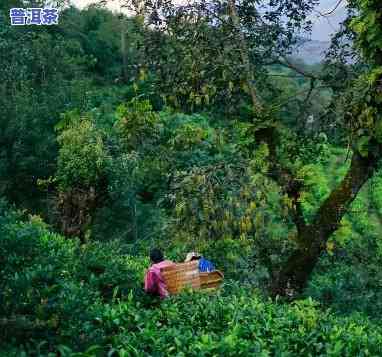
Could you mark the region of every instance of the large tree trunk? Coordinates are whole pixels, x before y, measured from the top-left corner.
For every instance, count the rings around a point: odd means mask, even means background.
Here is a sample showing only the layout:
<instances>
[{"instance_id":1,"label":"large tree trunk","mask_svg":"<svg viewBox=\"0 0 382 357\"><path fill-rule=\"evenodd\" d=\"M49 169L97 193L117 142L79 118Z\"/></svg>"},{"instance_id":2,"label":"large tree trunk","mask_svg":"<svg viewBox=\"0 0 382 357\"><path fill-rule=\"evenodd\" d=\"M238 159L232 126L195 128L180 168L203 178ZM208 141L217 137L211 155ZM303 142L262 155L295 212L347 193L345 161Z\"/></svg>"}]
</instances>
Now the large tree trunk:
<instances>
[{"instance_id":1,"label":"large tree trunk","mask_svg":"<svg viewBox=\"0 0 382 357\"><path fill-rule=\"evenodd\" d=\"M273 295L293 295L302 291L306 284L321 254L325 250L327 242L332 233L337 230L344 215L362 187L375 171L377 163L382 156L382 145L376 141L374 136L370 141L368 147L369 151L366 156L362 156L358 151L354 152L349 170L339 186L335 188L321 206L310 224L305 223L300 201L300 196L302 185L293 175L291 171L281 165L278 160L276 146L278 141L277 130L270 126L259 130L255 134L257 143L264 142L268 144L269 149L270 169L269 176L279 184L291 200L292 204L292 219L296 226L298 247L291 255L279 273L273 284L271 290ZM241 28L240 18L236 7L235 0L228 0L229 15L237 35L237 39L240 49L241 60L244 66L246 78L251 96L254 113L261 111L262 107L256 92L254 84L254 73L249 54L249 48ZM378 113L382 112L381 104L379 99L382 94L382 76L379 76L375 90L377 95L368 102L370 106L378 109ZM374 57L368 59L382 67L382 49L375 52ZM313 80L318 80L313 76L308 76ZM303 73L297 69L298 73Z\"/></svg>"},{"instance_id":2,"label":"large tree trunk","mask_svg":"<svg viewBox=\"0 0 382 357\"><path fill-rule=\"evenodd\" d=\"M325 250L327 241L333 232L337 230L344 215L360 190L367 180L371 177L375 170L379 155L373 152L364 158L357 152L353 154L351 165L346 175L337 188L333 190L329 196L321 206L311 224L300 226L297 239L299 243L299 247L289 258L278 276L272 287L272 295L294 295L301 292L306 285L309 278L322 252Z\"/></svg>"}]
</instances>

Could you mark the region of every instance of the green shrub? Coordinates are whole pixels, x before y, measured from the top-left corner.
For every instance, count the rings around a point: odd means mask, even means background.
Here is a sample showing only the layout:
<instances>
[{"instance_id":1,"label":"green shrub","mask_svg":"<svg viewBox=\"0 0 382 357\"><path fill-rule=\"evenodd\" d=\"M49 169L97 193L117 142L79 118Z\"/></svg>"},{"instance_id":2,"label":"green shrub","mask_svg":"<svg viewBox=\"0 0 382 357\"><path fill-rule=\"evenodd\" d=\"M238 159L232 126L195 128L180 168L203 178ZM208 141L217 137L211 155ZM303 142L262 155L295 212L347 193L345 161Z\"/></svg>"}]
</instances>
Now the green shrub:
<instances>
[{"instance_id":1,"label":"green shrub","mask_svg":"<svg viewBox=\"0 0 382 357\"><path fill-rule=\"evenodd\" d=\"M101 132L97 129L89 116L81 118L76 112L70 112L63 115L62 124L64 129L57 138L60 147L58 159L57 178L61 190L66 190L72 187L84 187L97 186L104 176L108 159L108 155L107 150L104 144ZM67 127L63 124L67 121Z\"/></svg>"},{"instance_id":2,"label":"green shrub","mask_svg":"<svg viewBox=\"0 0 382 357\"><path fill-rule=\"evenodd\" d=\"M355 319L341 319L321 310L317 304L310 299L299 301L291 305L280 304L264 301L256 295L241 288L231 288L230 294L221 293L210 296L203 293L184 294L165 301L160 308L149 310L142 309L139 303L122 303L116 306L107 306L101 320L111 338L109 350L114 350L120 356L297 356L354 356L379 355L382 340L381 329L365 322L361 323Z\"/></svg>"},{"instance_id":3,"label":"green shrub","mask_svg":"<svg viewBox=\"0 0 382 357\"><path fill-rule=\"evenodd\" d=\"M377 356L381 354L382 338L382 329L359 314L342 319L323 309L311 299L301 300L290 305L266 300L249 285L239 284L227 280L223 288L212 294L201 292L185 293L160 302L144 295L142 289L143 273L148 263L147 259L126 255L127 248L115 242L90 244L81 246L77 240L69 240L50 232L44 223L37 217L30 217L28 222L22 221L20 215L1 208L0 221L1 225L0 252L2 267L0 274L0 287L1 341L0 354L6 356L67 356L252 356Z\"/></svg>"},{"instance_id":4,"label":"green shrub","mask_svg":"<svg viewBox=\"0 0 382 357\"><path fill-rule=\"evenodd\" d=\"M342 257L337 254L332 257L327 256L322 259L305 292L305 296L310 296L319 301L325 306L329 307L338 313L346 315L357 312L365 315L372 320L379 320L382 310L382 295L380 263L371 257L370 254L360 253L357 258L350 253Z\"/></svg>"},{"instance_id":5,"label":"green shrub","mask_svg":"<svg viewBox=\"0 0 382 357\"><path fill-rule=\"evenodd\" d=\"M148 263L142 259L133 259L123 253L123 247L113 242L101 245L97 243L81 246L78 240L68 240L63 237L48 231L46 226L36 217L31 217L28 222L15 221L13 217L9 217L8 222L3 221L0 243L0 254L2 261L2 269L0 273L0 314L6 327L2 332L3 338L21 342L33 339L48 341L48 345L67 342L74 346L86 347L90 341L98 339L98 330L94 326L95 312L102 308L103 303L117 297L122 299L130 294L141 294L144 267Z\"/></svg>"}]
</instances>

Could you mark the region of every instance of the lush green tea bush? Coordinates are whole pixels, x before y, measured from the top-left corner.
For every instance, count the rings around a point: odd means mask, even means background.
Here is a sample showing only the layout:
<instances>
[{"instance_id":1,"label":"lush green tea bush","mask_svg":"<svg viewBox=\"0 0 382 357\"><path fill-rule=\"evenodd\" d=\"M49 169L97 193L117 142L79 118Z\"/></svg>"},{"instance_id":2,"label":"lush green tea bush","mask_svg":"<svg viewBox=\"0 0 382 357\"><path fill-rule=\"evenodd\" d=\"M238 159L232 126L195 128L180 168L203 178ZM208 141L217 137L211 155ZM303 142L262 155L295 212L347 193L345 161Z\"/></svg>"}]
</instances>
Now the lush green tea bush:
<instances>
[{"instance_id":1,"label":"lush green tea bush","mask_svg":"<svg viewBox=\"0 0 382 357\"><path fill-rule=\"evenodd\" d=\"M112 337L110 344L120 355L131 356L254 356L356 356L379 355L381 351L381 330L372 325L352 319L339 319L327 312L323 312L311 299L299 301L289 306L261 300L255 293L248 292L243 288L227 286L226 290L213 296L209 296L202 293L185 295L167 300L160 308L144 311L137 302L135 309L126 303L106 309L102 321L108 327Z\"/></svg>"},{"instance_id":2,"label":"lush green tea bush","mask_svg":"<svg viewBox=\"0 0 382 357\"><path fill-rule=\"evenodd\" d=\"M126 296L130 293L139 294L143 277L143 268L147 262L142 259L133 259L123 253L123 247L112 242L105 244L93 243L82 247L77 240L68 240L54 233L50 233L38 217L31 217L29 222L22 222L14 215L9 214L7 218L2 217L0 252L2 267L0 274L1 288L0 299L1 303L0 312L3 318L2 339L20 341L26 341L30 339L45 340L49 345L58 341L82 346L96 337L97 331L92 328L92 322L96 311L104 302L116 297Z\"/></svg>"},{"instance_id":3,"label":"lush green tea bush","mask_svg":"<svg viewBox=\"0 0 382 357\"><path fill-rule=\"evenodd\" d=\"M291 305L266 300L253 288L228 281L220 291L212 294L188 292L160 303L147 297L141 290L144 270L148 263L147 259L127 255L127 248L117 243L93 243L81 246L77 240L69 240L50 232L38 217L31 217L25 223L19 214L3 211L0 216L1 298L0 310L1 318L1 341L0 354L6 356L56 356L58 352L63 356L290 356L379 356L382 352L382 329L357 315L346 318L337 317L310 299L298 301Z\"/></svg>"}]
</instances>

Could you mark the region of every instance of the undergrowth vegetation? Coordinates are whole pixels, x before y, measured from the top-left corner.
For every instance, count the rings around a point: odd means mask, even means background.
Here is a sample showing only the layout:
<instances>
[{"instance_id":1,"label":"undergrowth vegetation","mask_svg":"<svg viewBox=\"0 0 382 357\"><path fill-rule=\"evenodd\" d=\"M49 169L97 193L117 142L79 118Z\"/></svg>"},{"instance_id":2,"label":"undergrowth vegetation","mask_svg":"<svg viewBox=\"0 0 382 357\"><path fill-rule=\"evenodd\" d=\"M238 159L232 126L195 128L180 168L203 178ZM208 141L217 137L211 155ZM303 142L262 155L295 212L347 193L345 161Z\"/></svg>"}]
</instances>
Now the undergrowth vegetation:
<instances>
[{"instance_id":1,"label":"undergrowth vegetation","mask_svg":"<svg viewBox=\"0 0 382 357\"><path fill-rule=\"evenodd\" d=\"M289 304L267 299L251 285L227 280L221 290L212 294L187 292L161 303L145 296L142 287L143 272L148 263L146 259L130 256L131 247L116 242L106 243L97 243L81 246L78 240L68 240L52 232L36 217L23 217L18 213L3 209L0 218L2 224L0 246L2 260L1 283L1 307L2 340L9 342L1 347L1 355L14 356L54 356L58 353L62 356L212 356L220 355L229 356L283 356L301 354L305 356L377 356L381 353L382 333L380 327L356 314L345 317L338 317L309 298Z\"/></svg>"},{"instance_id":2,"label":"undergrowth vegetation","mask_svg":"<svg viewBox=\"0 0 382 357\"><path fill-rule=\"evenodd\" d=\"M48 0L2 0L0 6L0 356L75 356L80 357L165 356L382 356L382 272L382 85L381 0L339 1L333 12L345 6L349 12L339 32L334 36L324 62L308 66L294 56L296 46L310 35L312 15L318 11L317 0L207 0L183 2L171 1L120 1L121 10L127 4L132 15L113 13L99 3L80 10L65 0L56 1L61 14L58 26L12 26L8 18L11 8L47 6ZM143 292L144 273L150 264L148 253L153 247L162 249L166 258L182 263L188 252L197 251L224 273L224 285L213 293L185 291L162 301Z\"/></svg>"}]
</instances>

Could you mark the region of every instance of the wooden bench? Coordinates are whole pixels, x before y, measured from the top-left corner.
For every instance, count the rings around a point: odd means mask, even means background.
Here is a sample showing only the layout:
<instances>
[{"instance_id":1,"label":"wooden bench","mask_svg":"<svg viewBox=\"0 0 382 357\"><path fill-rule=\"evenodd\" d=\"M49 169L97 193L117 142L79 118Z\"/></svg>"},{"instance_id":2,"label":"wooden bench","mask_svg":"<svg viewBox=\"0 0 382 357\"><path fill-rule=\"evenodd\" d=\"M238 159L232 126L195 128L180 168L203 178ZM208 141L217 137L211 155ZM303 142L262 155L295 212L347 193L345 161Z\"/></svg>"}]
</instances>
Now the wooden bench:
<instances>
[{"instance_id":1,"label":"wooden bench","mask_svg":"<svg viewBox=\"0 0 382 357\"><path fill-rule=\"evenodd\" d=\"M174 295L180 293L185 288L190 288L194 290L205 289L215 289L221 285L224 277L220 271L216 271L203 273L199 272L199 261L191 261L191 262L175 264L175 265L163 268L161 270L162 275L166 283L170 295Z\"/></svg>"}]
</instances>

